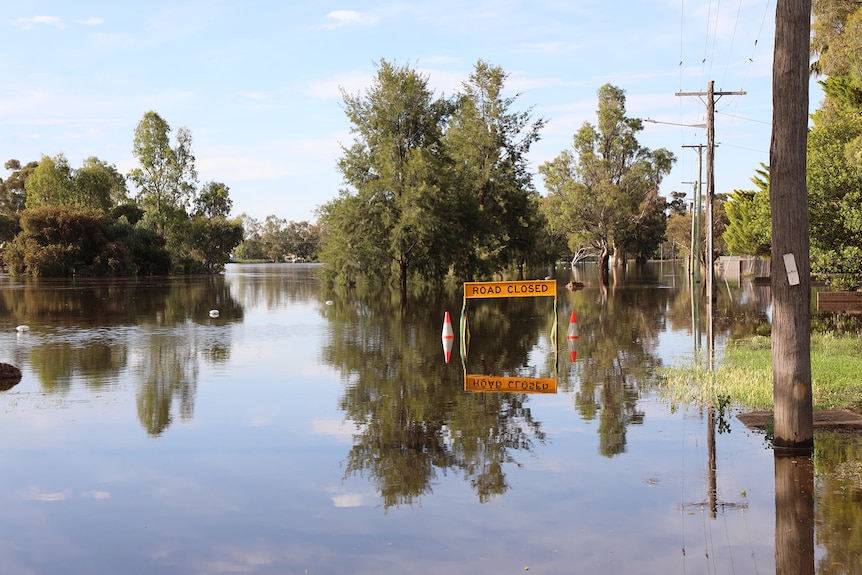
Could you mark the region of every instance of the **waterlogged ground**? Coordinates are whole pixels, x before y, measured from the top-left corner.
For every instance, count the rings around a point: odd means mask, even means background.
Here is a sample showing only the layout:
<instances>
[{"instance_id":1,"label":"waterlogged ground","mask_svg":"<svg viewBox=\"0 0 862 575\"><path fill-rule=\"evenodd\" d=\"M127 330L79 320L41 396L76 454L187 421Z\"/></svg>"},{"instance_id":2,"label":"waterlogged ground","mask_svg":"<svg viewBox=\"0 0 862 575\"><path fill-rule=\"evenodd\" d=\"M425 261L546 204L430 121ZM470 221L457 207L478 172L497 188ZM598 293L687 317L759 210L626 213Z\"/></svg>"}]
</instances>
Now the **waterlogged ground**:
<instances>
[{"instance_id":1,"label":"waterlogged ground","mask_svg":"<svg viewBox=\"0 0 862 575\"><path fill-rule=\"evenodd\" d=\"M691 359L702 347L700 318L693 318L685 279L668 266L636 271L607 290L595 286L589 271L575 270L588 287L573 293L561 288L572 276L561 271L557 297L464 301L461 294L418 294L405 311L390 294L324 291L313 278L311 266L230 266L225 277L138 281L21 282L0 277L0 360L22 368L22 382L0 394L0 572L4 574L127 573L375 574L380 573L771 573L790 560L798 573L861 573L862 487L853 480L860 447L855 436L818 435L815 458L776 459L763 435L746 430L732 414L664 403L653 394L658 367ZM717 344L768 320L768 294L729 285L718 303ZM558 392L535 394L465 391L465 382L478 375L505 380L554 381ZM445 310L455 321L455 344L450 363L445 363L440 334ZM580 336L574 364L565 337L571 312L576 310ZM471 338L462 359L461 309L465 309Z\"/></svg>"}]
</instances>

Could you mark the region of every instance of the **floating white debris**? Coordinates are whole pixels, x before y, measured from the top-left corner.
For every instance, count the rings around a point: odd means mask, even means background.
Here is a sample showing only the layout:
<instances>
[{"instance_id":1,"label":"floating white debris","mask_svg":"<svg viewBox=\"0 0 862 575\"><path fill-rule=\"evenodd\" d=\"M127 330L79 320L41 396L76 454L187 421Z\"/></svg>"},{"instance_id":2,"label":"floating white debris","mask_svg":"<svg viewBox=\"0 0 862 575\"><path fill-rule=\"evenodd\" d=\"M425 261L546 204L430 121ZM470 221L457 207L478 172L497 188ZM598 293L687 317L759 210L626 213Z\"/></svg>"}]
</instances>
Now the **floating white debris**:
<instances>
[{"instance_id":1,"label":"floating white debris","mask_svg":"<svg viewBox=\"0 0 862 575\"><path fill-rule=\"evenodd\" d=\"M214 309L209 311L209 316L213 318L215 318L219 317L220 313L219 310Z\"/></svg>"},{"instance_id":2,"label":"floating white debris","mask_svg":"<svg viewBox=\"0 0 862 575\"><path fill-rule=\"evenodd\" d=\"M29 326L25 325L20 325L16 327L16 331L20 333L27 332L30 330Z\"/></svg>"},{"instance_id":3,"label":"floating white debris","mask_svg":"<svg viewBox=\"0 0 862 575\"><path fill-rule=\"evenodd\" d=\"M331 300L327 300L325 303L325 305L329 305L330 306L334 304L335 303Z\"/></svg>"}]
</instances>

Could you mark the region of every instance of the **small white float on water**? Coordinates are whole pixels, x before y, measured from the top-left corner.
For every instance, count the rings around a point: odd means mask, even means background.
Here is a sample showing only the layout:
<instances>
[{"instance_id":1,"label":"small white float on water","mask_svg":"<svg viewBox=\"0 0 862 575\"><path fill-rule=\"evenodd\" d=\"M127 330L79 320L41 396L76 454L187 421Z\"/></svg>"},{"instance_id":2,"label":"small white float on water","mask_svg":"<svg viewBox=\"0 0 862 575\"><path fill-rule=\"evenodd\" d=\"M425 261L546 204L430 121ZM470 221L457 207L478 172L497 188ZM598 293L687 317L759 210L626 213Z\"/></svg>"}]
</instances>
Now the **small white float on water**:
<instances>
[{"instance_id":1,"label":"small white float on water","mask_svg":"<svg viewBox=\"0 0 862 575\"><path fill-rule=\"evenodd\" d=\"M214 309L209 311L209 315L211 318L215 318L219 317L220 313L219 310Z\"/></svg>"},{"instance_id":2,"label":"small white float on water","mask_svg":"<svg viewBox=\"0 0 862 575\"><path fill-rule=\"evenodd\" d=\"M20 325L16 327L16 332L21 333L28 332L30 330L29 326L25 325Z\"/></svg>"}]
</instances>

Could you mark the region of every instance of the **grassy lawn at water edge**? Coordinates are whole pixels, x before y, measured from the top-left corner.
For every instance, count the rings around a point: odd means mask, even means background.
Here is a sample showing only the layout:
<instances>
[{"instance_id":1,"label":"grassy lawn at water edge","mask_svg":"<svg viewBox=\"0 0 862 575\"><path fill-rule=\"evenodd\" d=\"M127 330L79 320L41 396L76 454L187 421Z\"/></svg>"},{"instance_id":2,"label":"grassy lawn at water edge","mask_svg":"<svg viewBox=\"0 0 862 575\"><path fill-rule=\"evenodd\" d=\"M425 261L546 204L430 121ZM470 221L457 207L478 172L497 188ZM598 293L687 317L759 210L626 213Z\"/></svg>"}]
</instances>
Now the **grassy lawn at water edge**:
<instances>
[{"instance_id":1,"label":"grassy lawn at water edge","mask_svg":"<svg viewBox=\"0 0 862 575\"><path fill-rule=\"evenodd\" d=\"M673 403L728 405L749 410L767 410L773 407L771 339L762 335L750 338L730 341L716 366L715 372L711 374L702 366L663 368L657 389L659 396ZM837 335L827 334L811 334L811 355L813 398L814 409L849 409L862 414L862 338L857 335Z\"/></svg>"}]
</instances>

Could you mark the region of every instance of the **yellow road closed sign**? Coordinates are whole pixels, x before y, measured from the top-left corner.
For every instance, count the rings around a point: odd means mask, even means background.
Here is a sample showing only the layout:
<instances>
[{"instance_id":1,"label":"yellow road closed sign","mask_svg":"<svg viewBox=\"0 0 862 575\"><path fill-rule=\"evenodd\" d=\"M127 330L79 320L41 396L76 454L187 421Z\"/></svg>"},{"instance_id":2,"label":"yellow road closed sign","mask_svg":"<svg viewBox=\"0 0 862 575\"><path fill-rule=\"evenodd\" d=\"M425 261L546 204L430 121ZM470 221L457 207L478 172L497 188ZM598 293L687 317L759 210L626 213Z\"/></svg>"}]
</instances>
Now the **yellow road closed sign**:
<instances>
[{"instance_id":1,"label":"yellow road closed sign","mask_svg":"<svg viewBox=\"0 0 862 575\"><path fill-rule=\"evenodd\" d=\"M553 378L504 377L494 376L465 374L465 390L469 391L492 392L540 393L557 394L557 380Z\"/></svg>"},{"instance_id":2,"label":"yellow road closed sign","mask_svg":"<svg viewBox=\"0 0 862 575\"><path fill-rule=\"evenodd\" d=\"M466 299L477 298L495 298L556 296L556 280L532 280L527 281L481 282L464 282L464 295Z\"/></svg>"}]
</instances>

